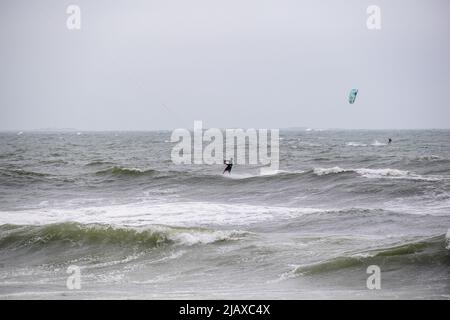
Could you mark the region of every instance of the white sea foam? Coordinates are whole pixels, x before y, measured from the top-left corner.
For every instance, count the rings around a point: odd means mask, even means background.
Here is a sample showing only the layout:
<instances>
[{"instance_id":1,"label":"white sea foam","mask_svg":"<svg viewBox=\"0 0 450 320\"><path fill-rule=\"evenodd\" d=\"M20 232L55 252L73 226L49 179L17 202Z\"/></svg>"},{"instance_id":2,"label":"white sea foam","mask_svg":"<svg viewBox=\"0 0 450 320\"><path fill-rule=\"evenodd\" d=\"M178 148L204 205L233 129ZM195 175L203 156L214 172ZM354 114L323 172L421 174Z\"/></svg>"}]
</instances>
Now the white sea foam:
<instances>
[{"instance_id":1,"label":"white sea foam","mask_svg":"<svg viewBox=\"0 0 450 320\"><path fill-rule=\"evenodd\" d=\"M246 179L264 176L269 176L281 174L298 174L306 172L302 170L289 171L276 169L272 169L268 167L262 167L264 168L260 168L259 173L247 173L233 172L230 174L225 174L221 175L225 178L234 179Z\"/></svg>"},{"instance_id":2,"label":"white sea foam","mask_svg":"<svg viewBox=\"0 0 450 320\"><path fill-rule=\"evenodd\" d=\"M416 158L417 160L422 161L427 161L442 160L443 158L439 156L435 155L422 155L424 156L420 156Z\"/></svg>"},{"instance_id":3,"label":"white sea foam","mask_svg":"<svg viewBox=\"0 0 450 320\"><path fill-rule=\"evenodd\" d=\"M206 244L230 240L239 240L243 238L247 233L246 232L233 230L229 231L224 231L220 230L214 231L193 231L195 232L189 231L176 233L169 235L169 239L173 240L176 242L186 245Z\"/></svg>"},{"instance_id":4,"label":"white sea foam","mask_svg":"<svg viewBox=\"0 0 450 320\"><path fill-rule=\"evenodd\" d=\"M243 179L247 179L256 177L261 176L260 174L242 173L232 173L230 174L223 174L222 176L225 178L230 179L234 179L238 180Z\"/></svg>"},{"instance_id":5,"label":"white sea foam","mask_svg":"<svg viewBox=\"0 0 450 320\"><path fill-rule=\"evenodd\" d=\"M368 169L362 168L364 169L355 169L355 171L362 176L368 178L382 178L405 179L414 180L431 181L437 181L442 179L442 177L436 176L426 176L413 173L409 171L394 169Z\"/></svg>"},{"instance_id":6,"label":"white sea foam","mask_svg":"<svg viewBox=\"0 0 450 320\"><path fill-rule=\"evenodd\" d=\"M216 225L245 225L278 219L286 219L324 211L320 209L308 208L296 208L239 204L226 204L203 202L187 202L157 203L149 201L136 204L130 204L98 206L90 206L74 208L68 208L62 205L61 209L55 208L45 208L16 211L0 211L0 224L39 225L52 223L77 222L85 224L106 223L114 226L145 227L149 225L162 225L188 227L194 227Z\"/></svg>"},{"instance_id":7,"label":"white sea foam","mask_svg":"<svg viewBox=\"0 0 450 320\"><path fill-rule=\"evenodd\" d=\"M384 177L403 178L411 178L414 176L420 177L419 176L411 174L409 171L405 171L396 169L369 169L363 168L353 170L362 176L369 178L380 178Z\"/></svg>"},{"instance_id":8,"label":"white sea foam","mask_svg":"<svg viewBox=\"0 0 450 320\"><path fill-rule=\"evenodd\" d=\"M368 144L360 142L351 142L353 141L345 143L347 146L358 147L367 147L368 145ZM369 145L374 146L385 146L388 144L380 142L376 140Z\"/></svg>"},{"instance_id":9,"label":"white sea foam","mask_svg":"<svg viewBox=\"0 0 450 320\"><path fill-rule=\"evenodd\" d=\"M170 253L167 255L161 258L156 259L149 262L150 264L154 264L163 263L172 260L177 259L185 255L187 251L185 250L179 250Z\"/></svg>"},{"instance_id":10,"label":"white sea foam","mask_svg":"<svg viewBox=\"0 0 450 320\"><path fill-rule=\"evenodd\" d=\"M386 143L382 143L376 140L370 145L373 146L384 146L388 145Z\"/></svg>"},{"instance_id":11,"label":"white sea foam","mask_svg":"<svg viewBox=\"0 0 450 320\"><path fill-rule=\"evenodd\" d=\"M145 251L139 253L130 255L125 257L125 258L118 260L111 261L98 263L95 263L91 265L89 265L85 268L100 268L113 266L121 264L125 264L135 260L141 257L145 254Z\"/></svg>"},{"instance_id":12,"label":"white sea foam","mask_svg":"<svg viewBox=\"0 0 450 320\"><path fill-rule=\"evenodd\" d=\"M354 172L364 177L369 178L382 178L403 179L433 181L441 180L443 177L435 176L425 176L417 174L407 171L403 170L386 168L378 169L361 168L357 169L346 169L338 167L333 167L331 168L314 168L313 170L314 174L320 176L324 175L341 173L346 172Z\"/></svg>"},{"instance_id":13,"label":"white sea foam","mask_svg":"<svg viewBox=\"0 0 450 320\"><path fill-rule=\"evenodd\" d=\"M320 128L308 128L304 130L308 132L314 131L321 132L323 131L326 131L326 129Z\"/></svg>"},{"instance_id":14,"label":"white sea foam","mask_svg":"<svg viewBox=\"0 0 450 320\"><path fill-rule=\"evenodd\" d=\"M177 279L181 276L178 272L177 274L172 274L166 275L168 274L161 275L157 275L153 277L150 279L138 281L132 281L132 283L142 285L150 284L154 284L166 282L173 281Z\"/></svg>"},{"instance_id":15,"label":"white sea foam","mask_svg":"<svg viewBox=\"0 0 450 320\"><path fill-rule=\"evenodd\" d=\"M346 144L347 146L360 147L366 147L367 145L367 144L356 142L347 142Z\"/></svg>"},{"instance_id":16,"label":"white sea foam","mask_svg":"<svg viewBox=\"0 0 450 320\"><path fill-rule=\"evenodd\" d=\"M324 175L339 173L350 171L352 171L351 169L347 170L348 169L343 169L339 167L334 167L330 168L314 168L313 170L314 174L321 176Z\"/></svg>"}]
</instances>

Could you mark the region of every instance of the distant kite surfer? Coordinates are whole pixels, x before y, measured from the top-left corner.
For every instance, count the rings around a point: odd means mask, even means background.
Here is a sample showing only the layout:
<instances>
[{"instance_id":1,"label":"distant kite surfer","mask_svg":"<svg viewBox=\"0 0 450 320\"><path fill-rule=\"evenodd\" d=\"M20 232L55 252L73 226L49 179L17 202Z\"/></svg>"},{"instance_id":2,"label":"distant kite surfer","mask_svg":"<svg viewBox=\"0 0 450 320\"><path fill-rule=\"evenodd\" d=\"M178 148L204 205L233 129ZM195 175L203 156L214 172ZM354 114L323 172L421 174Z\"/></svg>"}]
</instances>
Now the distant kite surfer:
<instances>
[{"instance_id":1,"label":"distant kite surfer","mask_svg":"<svg viewBox=\"0 0 450 320\"><path fill-rule=\"evenodd\" d=\"M227 173L231 174L231 170L233 165L233 158L232 158L228 161L229 160L224 160L224 163L226 166L223 172L223 175L225 172L229 172Z\"/></svg>"},{"instance_id":2,"label":"distant kite surfer","mask_svg":"<svg viewBox=\"0 0 450 320\"><path fill-rule=\"evenodd\" d=\"M391 144L392 143L392 139L390 137L388 140L388 144Z\"/></svg>"}]
</instances>

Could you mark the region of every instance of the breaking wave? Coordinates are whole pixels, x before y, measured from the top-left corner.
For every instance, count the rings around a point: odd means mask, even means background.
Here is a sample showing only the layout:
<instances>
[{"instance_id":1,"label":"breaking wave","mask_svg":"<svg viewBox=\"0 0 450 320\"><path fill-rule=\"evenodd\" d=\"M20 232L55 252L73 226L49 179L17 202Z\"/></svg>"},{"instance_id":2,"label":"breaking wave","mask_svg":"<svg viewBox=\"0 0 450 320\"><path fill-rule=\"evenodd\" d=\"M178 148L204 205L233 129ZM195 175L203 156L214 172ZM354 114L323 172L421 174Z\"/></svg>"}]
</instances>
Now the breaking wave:
<instances>
[{"instance_id":1,"label":"breaking wave","mask_svg":"<svg viewBox=\"0 0 450 320\"><path fill-rule=\"evenodd\" d=\"M117 176L138 176L142 175L153 174L157 172L157 171L152 169L144 170L136 168L113 167L108 169L99 171L96 172L97 175L108 175L106 174Z\"/></svg>"},{"instance_id":2,"label":"breaking wave","mask_svg":"<svg viewBox=\"0 0 450 320\"><path fill-rule=\"evenodd\" d=\"M380 142L376 140L370 145L373 146L385 146L388 144Z\"/></svg>"},{"instance_id":3,"label":"breaking wave","mask_svg":"<svg viewBox=\"0 0 450 320\"><path fill-rule=\"evenodd\" d=\"M355 142L347 142L346 144L347 146L360 147L366 147L367 145L367 144Z\"/></svg>"},{"instance_id":4,"label":"breaking wave","mask_svg":"<svg viewBox=\"0 0 450 320\"><path fill-rule=\"evenodd\" d=\"M71 222L70 222L43 225L14 225L8 224L0 226L0 249L4 250L31 249L42 249L52 245L61 246L77 247L92 246L111 246L153 248L165 245L175 244L186 245L207 244L231 240L240 240L250 233L232 230L228 231L218 231L200 228L188 228L161 226L154 226L143 228L120 227L101 224L84 224Z\"/></svg>"},{"instance_id":5,"label":"breaking wave","mask_svg":"<svg viewBox=\"0 0 450 320\"><path fill-rule=\"evenodd\" d=\"M347 173L356 173L363 177L370 178L382 178L405 179L417 180L434 181L442 179L436 176L425 176L416 174L409 171L394 169L387 168L383 169L371 169L367 168L353 169L346 169L338 167L333 167L331 168L314 168L313 173L319 176L334 174Z\"/></svg>"},{"instance_id":6,"label":"breaking wave","mask_svg":"<svg viewBox=\"0 0 450 320\"><path fill-rule=\"evenodd\" d=\"M442 264L450 267L450 255L449 248L445 246L446 240L444 235L442 235L415 242L409 243L392 247L359 253L348 256L341 256L309 265L297 266L293 272L298 275L309 275L339 271L343 269L360 267L372 265L382 265L388 263L392 266L394 264L402 265L419 264Z\"/></svg>"}]
</instances>

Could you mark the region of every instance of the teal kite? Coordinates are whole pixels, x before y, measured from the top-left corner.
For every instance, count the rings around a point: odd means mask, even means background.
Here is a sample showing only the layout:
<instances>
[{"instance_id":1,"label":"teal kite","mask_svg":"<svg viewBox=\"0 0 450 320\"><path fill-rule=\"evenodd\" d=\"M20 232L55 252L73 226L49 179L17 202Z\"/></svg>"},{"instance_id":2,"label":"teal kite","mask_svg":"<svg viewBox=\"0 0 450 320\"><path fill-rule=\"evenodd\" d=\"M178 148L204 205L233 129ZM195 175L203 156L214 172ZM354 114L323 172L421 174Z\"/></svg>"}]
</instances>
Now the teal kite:
<instances>
[{"instance_id":1,"label":"teal kite","mask_svg":"<svg viewBox=\"0 0 450 320\"><path fill-rule=\"evenodd\" d=\"M358 89L352 89L350 92L348 100L350 104L353 104L355 101L358 91Z\"/></svg>"}]
</instances>

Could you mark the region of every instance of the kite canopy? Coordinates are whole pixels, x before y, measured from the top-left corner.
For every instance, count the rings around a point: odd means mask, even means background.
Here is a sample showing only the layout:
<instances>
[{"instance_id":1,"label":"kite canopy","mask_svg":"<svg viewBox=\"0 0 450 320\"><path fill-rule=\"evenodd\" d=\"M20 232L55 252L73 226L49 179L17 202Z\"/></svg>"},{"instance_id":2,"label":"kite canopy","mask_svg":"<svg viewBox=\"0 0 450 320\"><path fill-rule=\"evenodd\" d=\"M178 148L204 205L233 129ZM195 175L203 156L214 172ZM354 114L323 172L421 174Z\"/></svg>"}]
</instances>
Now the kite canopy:
<instances>
[{"instance_id":1,"label":"kite canopy","mask_svg":"<svg viewBox=\"0 0 450 320\"><path fill-rule=\"evenodd\" d=\"M358 91L358 89L352 89L350 92L349 97L348 99L350 104L353 104L355 101Z\"/></svg>"}]
</instances>

